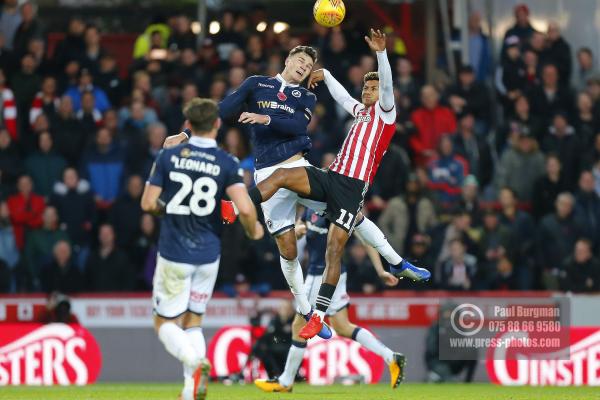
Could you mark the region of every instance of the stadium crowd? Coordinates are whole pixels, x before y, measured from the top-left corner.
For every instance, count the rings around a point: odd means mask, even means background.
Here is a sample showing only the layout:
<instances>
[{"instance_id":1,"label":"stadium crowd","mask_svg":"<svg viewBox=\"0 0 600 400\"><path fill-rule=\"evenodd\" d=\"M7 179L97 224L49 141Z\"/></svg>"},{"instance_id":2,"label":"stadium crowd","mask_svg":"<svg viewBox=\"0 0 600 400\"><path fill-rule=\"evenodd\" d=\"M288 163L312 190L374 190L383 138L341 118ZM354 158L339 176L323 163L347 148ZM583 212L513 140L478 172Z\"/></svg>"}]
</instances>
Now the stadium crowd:
<instances>
[{"instance_id":1,"label":"stadium crowd","mask_svg":"<svg viewBox=\"0 0 600 400\"><path fill-rule=\"evenodd\" d=\"M147 175L166 135L178 133L183 123L182 104L198 95L219 101L252 74L274 75L282 70L287 51L299 44L311 44L319 50L319 64L330 70L356 98L360 98L363 75L377 66L359 34L366 29L327 29L314 25L311 36L293 36L289 30L256 32L253 14L221 13L219 33L211 34L198 46L188 16L176 15L153 21L137 39L126 79L118 72L116 56L102 46L103 28L73 16L64 37L49 56L43 21L32 4L5 0L0 17L0 292L54 291L75 292L149 290L155 262L158 220L140 210L139 201ZM554 22L542 33L531 27L527 5L515 7L515 24L506 33L496 70L492 70L490 40L481 30L481 17L474 12L469 19L470 65L460 66L454 84L442 70L433 83L425 85L406 54L400 38L388 31L389 49L397 91L397 132L370 191L366 209L401 255L432 269L433 282L419 285L402 284L399 288L462 290L489 289L599 291L600 287L600 77L590 48L577 49L577 64L572 66L570 46ZM237 250L223 252L218 286L229 295L285 288L274 243L268 236L257 243L246 240L239 224L224 227L224 247ZM307 157L314 165L329 165L352 121L322 87L317 88L318 104L308 128L314 147ZM354 240L346 255L349 291L369 293L383 290L361 244ZM253 157L245 126L226 120L219 139L222 146L240 159L248 186L253 184Z\"/></svg>"}]
</instances>

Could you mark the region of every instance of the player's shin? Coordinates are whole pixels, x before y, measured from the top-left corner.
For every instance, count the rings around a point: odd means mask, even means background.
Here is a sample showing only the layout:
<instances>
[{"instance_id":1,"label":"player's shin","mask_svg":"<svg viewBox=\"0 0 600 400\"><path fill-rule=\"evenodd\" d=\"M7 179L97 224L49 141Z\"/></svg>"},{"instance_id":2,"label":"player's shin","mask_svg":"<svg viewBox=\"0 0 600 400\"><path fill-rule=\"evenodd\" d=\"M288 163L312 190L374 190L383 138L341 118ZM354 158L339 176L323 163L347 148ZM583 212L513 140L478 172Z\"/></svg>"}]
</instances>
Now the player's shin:
<instances>
[{"instance_id":1,"label":"player's shin","mask_svg":"<svg viewBox=\"0 0 600 400\"><path fill-rule=\"evenodd\" d=\"M190 343L200 358L204 358L206 354L206 344L202 329L201 327L193 327L185 329L185 333L189 339ZM194 369L184 365L184 378L192 378L193 372L194 374Z\"/></svg>"},{"instance_id":2,"label":"player's shin","mask_svg":"<svg viewBox=\"0 0 600 400\"><path fill-rule=\"evenodd\" d=\"M383 358L388 365L393 361L393 351L376 338L372 333L365 329L360 327L356 327L352 334L352 339L359 343L366 348Z\"/></svg>"},{"instance_id":3,"label":"player's shin","mask_svg":"<svg viewBox=\"0 0 600 400\"><path fill-rule=\"evenodd\" d=\"M202 358L197 354L187 334L178 326L172 322L164 322L158 330L158 334L159 338L164 345L167 351L186 366L190 368L196 369Z\"/></svg>"},{"instance_id":4,"label":"player's shin","mask_svg":"<svg viewBox=\"0 0 600 400\"><path fill-rule=\"evenodd\" d=\"M285 368L283 374L279 378L279 383L284 386L288 387L293 385L296 375L301 364L303 359L304 354L306 350L307 342L298 341L292 340L292 343L290 347L286 361Z\"/></svg>"},{"instance_id":5,"label":"player's shin","mask_svg":"<svg viewBox=\"0 0 600 400\"><path fill-rule=\"evenodd\" d=\"M291 291L295 298L299 312L304 315L310 313L311 307L305 292L303 275L301 266L296 258L288 260L280 256L280 263L283 274Z\"/></svg>"},{"instance_id":6,"label":"player's shin","mask_svg":"<svg viewBox=\"0 0 600 400\"><path fill-rule=\"evenodd\" d=\"M361 236L365 243L374 248L386 259L386 261L392 265L399 265L403 259L392 247L387 240L384 234L375 223L374 223L365 216L355 227L356 232Z\"/></svg>"}]
</instances>

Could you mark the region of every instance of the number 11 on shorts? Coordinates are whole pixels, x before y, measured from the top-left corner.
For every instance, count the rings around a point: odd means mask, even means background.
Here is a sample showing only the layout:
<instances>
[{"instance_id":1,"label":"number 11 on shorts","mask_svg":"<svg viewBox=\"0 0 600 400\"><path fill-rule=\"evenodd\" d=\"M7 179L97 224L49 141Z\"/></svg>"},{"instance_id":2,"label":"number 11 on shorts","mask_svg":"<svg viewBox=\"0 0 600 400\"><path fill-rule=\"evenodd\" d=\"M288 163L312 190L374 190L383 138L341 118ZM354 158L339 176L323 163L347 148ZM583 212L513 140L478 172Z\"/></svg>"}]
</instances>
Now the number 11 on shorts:
<instances>
[{"instance_id":1,"label":"number 11 on shorts","mask_svg":"<svg viewBox=\"0 0 600 400\"><path fill-rule=\"evenodd\" d=\"M335 221L344 227L349 230L351 227L351 223L353 220L354 216L353 214L348 212L344 209L340 209L341 214L339 218ZM346 213L348 215L348 219L347 220L345 224L344 222L344 218L346 217Z\"/></svg>"}]
</instances>

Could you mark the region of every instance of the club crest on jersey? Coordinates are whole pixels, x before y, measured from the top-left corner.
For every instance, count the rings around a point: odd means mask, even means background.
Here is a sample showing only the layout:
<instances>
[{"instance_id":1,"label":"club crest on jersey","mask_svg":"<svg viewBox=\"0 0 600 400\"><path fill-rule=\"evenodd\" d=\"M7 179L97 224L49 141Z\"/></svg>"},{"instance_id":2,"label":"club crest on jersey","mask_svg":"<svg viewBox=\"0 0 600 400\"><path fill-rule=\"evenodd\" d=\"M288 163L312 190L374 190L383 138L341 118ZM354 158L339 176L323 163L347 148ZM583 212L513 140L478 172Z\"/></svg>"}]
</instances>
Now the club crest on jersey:
<instances>
[{"instance_id":1,"label":"club crest on jersey","mask_svg":"<svg viewBox=\"0 0 600 400\"><path fill-rule=\"evenodd\" d=\"M283 101L287 100L287 96L282 92L278 92L277 96L280 101Z\"/></svg>"},{"instance_id":2,"label":"club crest on jersey","mask_svg":"<svg viewBox=\"0 0 600 400\"><path fill-rule=\"evenodd\" d=\"M297 98L300 98L301 96L301 92L298 90L293 90L291 94L293 94L291 95Z\"/></svg>"},{"instance_id":3,"label":"club crest on jersey","mask_svg":"<svg viewBox=\"0 0 600 400\"><path fill-rule=\"evenodd\" d=\"M183 148L180 153L180 156L186 158L190 156L191 152L192 151L188 148Z\"/></svg>"},{"instance_id":4,"label":"club crest on jersey","mask_svg":"<svg viewBox=\"0 0 600 400\"><path fill-rule=\"evenodd\" d=\"M273 228L273 223L271 219L268 219L265 221L268 228L271 229Z\"/></svg>"}]
</instances>

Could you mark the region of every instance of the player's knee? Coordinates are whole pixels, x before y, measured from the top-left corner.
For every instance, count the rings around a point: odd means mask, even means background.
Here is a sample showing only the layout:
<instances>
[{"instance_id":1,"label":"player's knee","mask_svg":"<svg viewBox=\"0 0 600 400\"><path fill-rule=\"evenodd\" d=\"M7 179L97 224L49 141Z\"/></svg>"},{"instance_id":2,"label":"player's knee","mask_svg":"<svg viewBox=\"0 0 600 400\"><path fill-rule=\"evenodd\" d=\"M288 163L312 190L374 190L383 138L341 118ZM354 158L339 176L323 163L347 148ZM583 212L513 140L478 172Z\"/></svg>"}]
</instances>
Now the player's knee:
<instances>
[{"instance_id":1,"label":"player's knee","mask_svg":"<svg viewBox=\"0 0 600 400\"><path fill-rule=\"evenodd\" d=\"M282 186L283 183L287 180L289 176L289 172L287 169L283 168L279 168L271 175L274 181L276 182L277 186Z\"/></svg>"}]
</instances>

